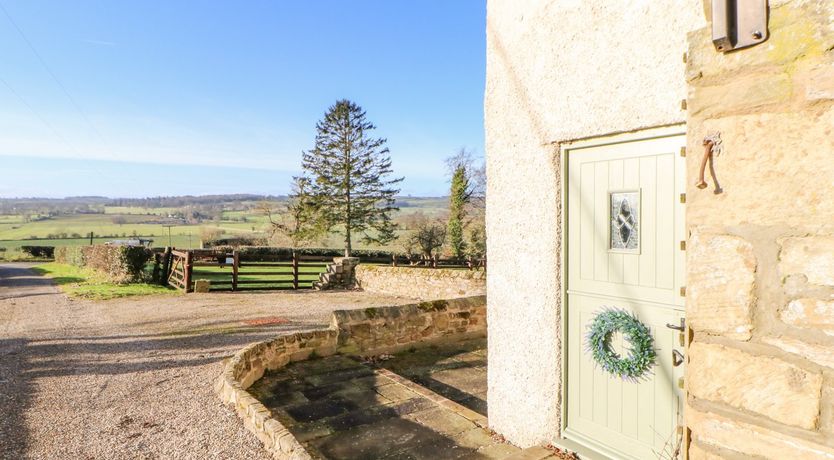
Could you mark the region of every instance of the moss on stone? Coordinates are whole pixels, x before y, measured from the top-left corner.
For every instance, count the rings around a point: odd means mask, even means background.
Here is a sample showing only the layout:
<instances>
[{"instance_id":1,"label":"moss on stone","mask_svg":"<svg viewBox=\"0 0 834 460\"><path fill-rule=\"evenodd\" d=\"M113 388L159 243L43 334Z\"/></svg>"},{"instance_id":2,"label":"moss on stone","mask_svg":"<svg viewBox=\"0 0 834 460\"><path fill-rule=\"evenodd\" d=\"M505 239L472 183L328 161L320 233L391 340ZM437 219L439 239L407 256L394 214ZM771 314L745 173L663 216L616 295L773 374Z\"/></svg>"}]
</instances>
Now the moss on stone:
<instances>
[{"instance_id":1,"label":"moss on stone","mask_svg":"<svg viewBox=\"0 0 834 460\"><path fill-rule=\"evenodd\" d=\"M434 301L423 302L417 305L418 309L425 311L441 311L446 309L449 303L445 300L436 300Z\"/></svg>"}]
</instances>

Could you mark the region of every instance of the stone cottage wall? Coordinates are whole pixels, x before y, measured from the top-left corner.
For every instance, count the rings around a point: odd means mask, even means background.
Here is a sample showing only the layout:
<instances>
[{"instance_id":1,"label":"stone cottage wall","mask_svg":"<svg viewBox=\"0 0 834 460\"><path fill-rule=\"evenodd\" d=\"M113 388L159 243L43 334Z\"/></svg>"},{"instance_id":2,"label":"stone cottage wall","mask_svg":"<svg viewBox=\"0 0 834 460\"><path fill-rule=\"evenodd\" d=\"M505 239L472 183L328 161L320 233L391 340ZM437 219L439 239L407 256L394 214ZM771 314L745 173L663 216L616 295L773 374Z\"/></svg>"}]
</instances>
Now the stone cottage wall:
<instances>
[{"instance_id":1,"label":"stone cottage wall","mask_svg":"<svg viewBox=\"0 0 834 460\"><path fill-rule=\"evenodd\" d=\"M691 332L685 383L688 396L686 419L691 438L690 459L750 457L819 459L834 458L834 19L834 3L827 1L771 0L769 41L761 45L727 54L717 53L710 41L710 29L691 32L686 77L688 83L687 224L690 235L687 247L687 321ZM720 131L725 152L715 160L715 172L723 192L714 194L711 178L707 189L693 187L702 155L704 135Z\"/></svg>"},{"instance_id":2,"label":"stone cottage wall","mask_svg":"<svg viewBox=\"0 0 834 460\"><path fill-rule=\"evenodd\" d=\"M368 292L401 296L424 300L445 299L483 295L486 293L486 273L480 270L438 269L429 268L358 265L355 274L357 286Z\"/></svg>"}]
</instances>

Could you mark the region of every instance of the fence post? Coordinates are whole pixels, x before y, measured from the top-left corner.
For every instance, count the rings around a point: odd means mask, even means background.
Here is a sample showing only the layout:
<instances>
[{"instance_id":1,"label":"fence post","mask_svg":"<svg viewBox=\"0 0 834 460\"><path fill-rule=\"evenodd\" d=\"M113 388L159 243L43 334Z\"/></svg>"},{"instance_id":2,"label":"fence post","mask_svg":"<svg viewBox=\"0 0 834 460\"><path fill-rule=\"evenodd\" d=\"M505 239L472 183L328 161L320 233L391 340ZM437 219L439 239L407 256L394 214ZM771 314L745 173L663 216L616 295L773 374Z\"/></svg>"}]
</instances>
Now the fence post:
<instances>
[{"instance_id":1,"label":"fence post","mask_svg":"<svg viewBox=\"0 0 834 460\"><path fill-rule=\"evenodd\" d=\"M157 252L153 252L153 258L154 262L152 276L152 282L159 284L161 278L161 274L162 255Z\"/></svg>"},{"instance_id":2,"label":"fence post","mask_svg":"<svg viewBox=\"0 0 834 460\"><path fill-rule=\"evenodd\" d=\"M169 280L171 268L172 256L172 247L166 247L163 254L162 267L162 272L159 278L159 283L164 286L166 286L169 284Z\"/></svg>"},{"instance_id":3,"label":"fence post","mask_svg":"<svg viewBox=\"0 0 834 460\"><path fill-rule=\"evenodd\" d=\"M236 291L237 287L239 268L239 253L236 249L233 252L233 258L232 281L232 291Z\"/></svg>"},{"instance_id":4,"label":"fence post","mask_svg":"<svg viewBox=\"0 0 834 460\"><path fill-rule=\"evenodd\" d=\"M184 264L184 274L185 292L187 293L192 291L191 280L192 282L192 266L193 254L190 250L186 252L186 256Z\"/></svg>"},{"instance_id":5,"label":"fence post","mask_svg":"<svg viewBox=\"0 0 834 460\"><path fill-rule=\"evenodd\" d=\"M293 289L296 290L298 289L299 279L299 258L297 253L293 250L292 261L293 285Z\"/></svg>"},{"instance_id":6,"label":"fence post","mask_svg":"<svg viewBox=\"0 0 834 460\"><path fill-rule=\"evenodd\" d=\"M397 256L396 254L392 254L392 266L395 267L397 266Z\"/></svg>"}]
</instances>

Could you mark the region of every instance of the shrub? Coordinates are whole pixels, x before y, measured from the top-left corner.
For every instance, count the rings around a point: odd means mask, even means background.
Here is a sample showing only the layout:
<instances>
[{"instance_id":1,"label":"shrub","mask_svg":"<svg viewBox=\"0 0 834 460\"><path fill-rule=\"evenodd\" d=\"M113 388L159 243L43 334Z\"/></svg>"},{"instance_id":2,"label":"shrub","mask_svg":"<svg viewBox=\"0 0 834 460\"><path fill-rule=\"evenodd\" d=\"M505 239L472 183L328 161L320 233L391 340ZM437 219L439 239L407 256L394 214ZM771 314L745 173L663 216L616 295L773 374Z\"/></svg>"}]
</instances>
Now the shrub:
<instances>
[{"instance_id":1,"label":"shrub","mask_svg":"<svg viewBox=\"0 0 834 460\"><path fill-rule=\"evenodd\" d=\"M21 246L21 251L33 257L38 258L54 258L55 246L26 246Z\"/></svg>"},{"instance_id":2,"label":"shrub","mask_svg":"<svg viewBox=\"0 0 834 460\"><path fill-rule=\"evenodd\" d=\"M84 267L85 263L83 247L79 246L66 246L62 247L56 248L55 255L55 261L59 263L71 265L78 267Z\"/></svg>"},{"instance_id":3,"label":"shrub","mask_svg":"<svg viewBox=\"0 0 834 460\"><path fill-rule=\"evenodd\" d=\"M56 252L56 262L81 267L86 267L94 270L102 274L109 280L116 283L126 283L137 282L143 279L145 266L153 256L153 251L144 247L112 246L103 245L93 246L71 246L58 248Z\"/></svg>"},{"instance_id":4,"label":"shrub","mask_svg":"<svg viewBox=\"0 0 834 460\"><path fill-rule=\"evenodd\" d=\"M127 283L141 281L143 278L145 266L154 254L150 249L142 247L96 245L82 247L83 257L85 266L101 273L108 277L114 283Z\"/></svg>"}]
</instances>

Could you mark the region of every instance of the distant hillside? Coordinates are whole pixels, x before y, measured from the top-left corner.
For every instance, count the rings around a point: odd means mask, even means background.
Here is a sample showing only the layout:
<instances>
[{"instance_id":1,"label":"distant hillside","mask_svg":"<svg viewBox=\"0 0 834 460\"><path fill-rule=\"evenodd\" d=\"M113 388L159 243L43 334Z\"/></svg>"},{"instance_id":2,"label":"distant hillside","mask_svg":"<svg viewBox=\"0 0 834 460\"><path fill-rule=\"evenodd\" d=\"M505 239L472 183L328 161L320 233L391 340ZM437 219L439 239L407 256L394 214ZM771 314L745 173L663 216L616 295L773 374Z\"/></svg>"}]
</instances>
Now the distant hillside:
<instances>
[{"instance_id":1,"label":"distant hillside","mask_svg":"<svg viewBox=\"0 0 834 460\"><path fill-rule=\"evenodd\" d=\"M286 196L246 194L226 194L228 195L176 196L164 196L141 198L115 198L96 196L53 198L28 197L24 198L0 198L0 215L52 216L78 214L111 214L113 209L138 208L143 210L156 209L177 209L194 208L223 210L238 209L247 209L258 206L260 202L281 202L287 200ZM403 209L414 208L445 208L449 199L445 197L420 197L405 196L397 198L396 206Z\"/></svg>"}]
</instances>

